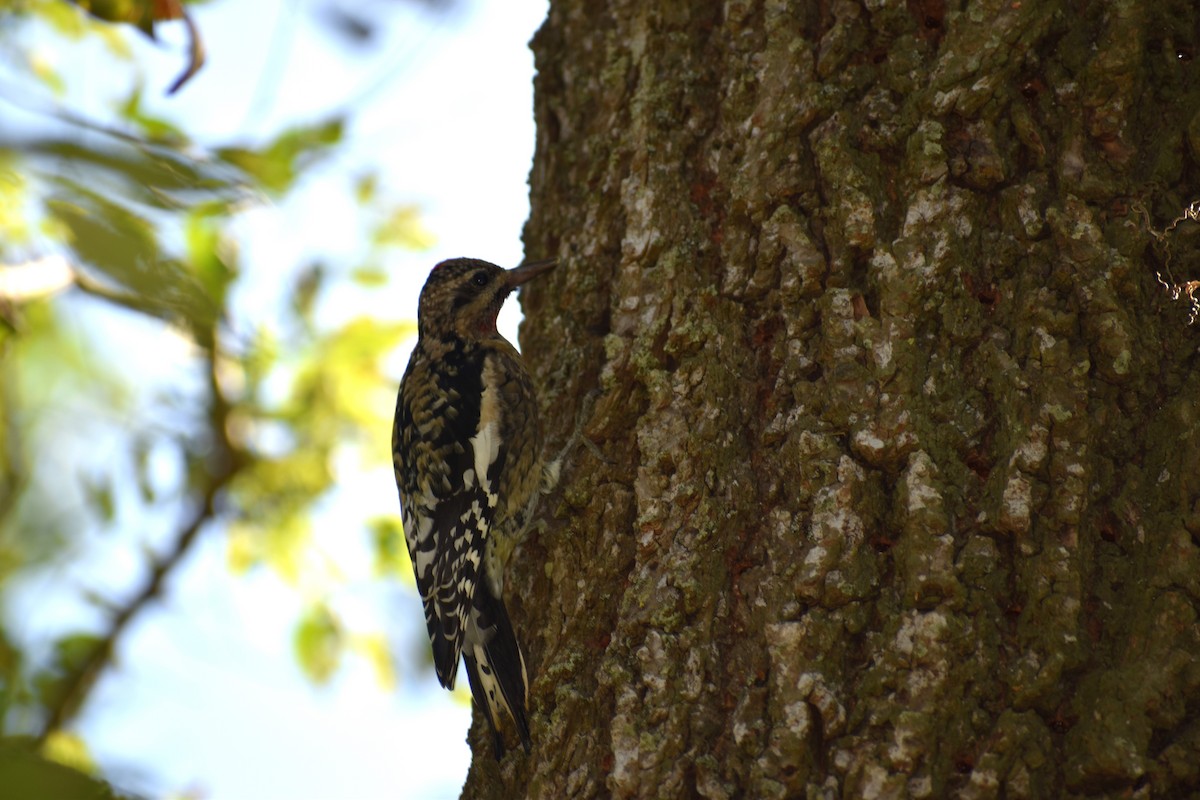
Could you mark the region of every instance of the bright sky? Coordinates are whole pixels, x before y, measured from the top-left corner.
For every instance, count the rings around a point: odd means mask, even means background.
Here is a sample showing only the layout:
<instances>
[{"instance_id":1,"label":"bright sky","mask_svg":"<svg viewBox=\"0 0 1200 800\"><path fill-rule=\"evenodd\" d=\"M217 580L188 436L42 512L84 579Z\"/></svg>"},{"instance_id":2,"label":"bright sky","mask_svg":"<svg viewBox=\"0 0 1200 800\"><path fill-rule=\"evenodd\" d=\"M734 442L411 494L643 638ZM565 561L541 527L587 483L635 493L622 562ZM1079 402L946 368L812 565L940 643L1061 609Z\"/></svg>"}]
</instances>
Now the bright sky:
<instances>
[{"instance_id":1,"label":"bright sky","mask_svg":"<svg viewBox=\"0 0 1200 800\"><path fill-rule=\"evenodd\" d=\"M320 253L350 259L361 250L351 202L338 189L368 161L383 165L386 193L416 203L438 242L433 252L395 255L392 288L370 299L370 308L331 305L328 315L345 318L366 311L392 317L415 317L416 294L433 262L464 254L511 266L522 260L519 233L528 212L526 185L533 145L530 38L545 16L546 2L460 2L460 11L432 16L420 2L405 4L370 59L340 50L310 27L316 2L223 0L195 7L209 53L207 67L175 98L157 98L151 110L184 121L188 129L223 139L236 132L270 133L283 122L311 121L345 101L360 99L369 106L350 133L350 154L327 168L291 202L247 214L245 263L252 272L239 290L237 305L247 318L281 277L270 266L290 267ZM268 571L230 576L225 537L208 535L169 582L167 597L145 612L123 641L117 667L99 685L78 727L113 781L158 798L186 793L209 800L295 800L458 797L468 763L468 706L451 698L410 652L397 652L400 687L385 693L366 662L351 657L329 686L314 687L301 675L292 653L291 634L305 599ZM339 608L352 623L387 632L397 651L424 637L419 601L409 588L372 583L364 533L339 526L346 509L395 512L395 489L388 469L365 474L339 468L343 488L317 519L318 544L335 555L351 582ZM80 605L54 600L84 588L130 587L140 582L141 556L126 543L98 543L64 571L30 584L14 605L14 617L33 630L78 628ZM93 81L99 96L110 96L105 80L109 57L100 53L62 70L74 81ZM183 64L178 46L150 53L150 79L166 86ZM285 74L265 97L257 79L272 58ZM515 342L516 303L510 303L500 324ZM162 543L152 528L164 521L142 520L145 542ZM397 378L408 355L396 353ZM167 26L168 43L181 38Z\"/></svg>"}]
</instances>

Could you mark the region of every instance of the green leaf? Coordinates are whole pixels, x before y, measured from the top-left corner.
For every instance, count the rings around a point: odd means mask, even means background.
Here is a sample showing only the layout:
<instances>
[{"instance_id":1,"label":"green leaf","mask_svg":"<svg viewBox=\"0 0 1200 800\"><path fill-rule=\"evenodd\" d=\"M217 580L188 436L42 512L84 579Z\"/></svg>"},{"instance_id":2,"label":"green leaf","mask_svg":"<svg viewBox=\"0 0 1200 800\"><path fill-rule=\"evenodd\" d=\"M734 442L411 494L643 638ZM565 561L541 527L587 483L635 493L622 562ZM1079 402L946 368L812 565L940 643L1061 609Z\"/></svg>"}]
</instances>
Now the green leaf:
<instances>
[{"instance_id":1,"label":"green leaf","mask_svg":"<svg viewBox=\"0 0 1200 800\"><path fill-rule=\"evenodd\" d=\"M228 569L235 575L240 575L244 574L261 561L261 549L258 545L258 537L255 530L249 526L235 522L229 525L227 536L227 549L226 560Z\"/></svg>"},{"instance_id":2,"label":"green leaf","mask_svg":"<svg viewBox=\"0 0 1200 800\"><path fill-rule=\"evenodd\" d=\"M380 288L387 285L389 278L388 273L382 269L376 266L362 266L355 269L351 272L351 279L360 285L369 288Z\"/></svg>"},{"instance_id":3,"label":"green leaf","mask_svg":"<svg viewBox=\"0 0 1200 800\"><path fill-rule=\"evenodd\" d=\"M415 332L415 323L384 323L363 316L350 322L321 341L317 353L298 371L292 403L284 413L288 419L306 418L310 424L333 426L314 430L315 435L322 438L337 438L340 434L376 430L391 419L381 413L389 408L384 396L394 392L394 385L380 373L380 360L401 341Z\"/></svg>"},{"instance_id":4,"label":"green leaf","mask_svg":"<svg viewBox=\"0 0 1200 800\"><path fill-rule=\"evenodd\" d=\"M78 735L60 730L52 732L42 745L42 754L49 760L87 774L95 774L97 767L85 742Z\"/></svg>"},{"instance_id":5,"label":"green leaf","mask_svg":"<svg viewBox=\"0 0 1200 800\"><path fill-rule=\"evenodd\" d=\"M300 667L309 678L319 684L327 682L337 669L345 643L340 624L327 606L320 604L310 608L300 620L294 632L293 641L294 652Z\"/></svg>"},{"instance_id":6,"label":"green leaf","mask_svg":"<svg viewBox=\"0 0 1200 800\"><path fill-rule=\"evenodd\" d=\"M436 238L422 222L419 207L409 204L395 206L383 222L376 227L372 238L375 245L381 247L397 247L420 251L432 247L436 242Z\"/></svg>"},{"instance_id":7,"label":"green leaf","mask_svg":"<svg viewBox=\"0 0 1200 800\"><path fill-rule=\"evenodd\" d=\"M137 268L144 268L140 262L157 258L158 250L153 228L150 223L109 199L76 185L70 195L64 193L49 200L47 210L64 225L70 233L73 247L82 259L107 272L117 275L126 274Z\"/></svg>"},{"instance_id":8,"label":"green leaf","mask_svg":"<svg viewBox=\"0 0 1200 800\"><path fill-rule=\"evenodd\" d=\"M89 26L85 24L85 18L75 9L64 3L58 2L41 2L32 7L40 18L59 34L68 39L76 40L82 37L87 31Z\"/></svg>"},{"instance_id":9,"label":"green leaf","mask_svg":"<svg viewBox=\"0 0 1200 800\"><path fill-rule=\"evenodd\" d=\"M414 579L400 516L396 515L377 516L366 522L374 556L374 572L378 576L398 577L413 585Z\"/></svg>"},{"instance_id":10,"label":"green leaf","mask_svg":"<svg viewBox=\"0 0 1200 800\"><path fill-rule=\"evenodd\" d=\"M116 505L114 493L111 481L107 476L102 475L94 477L84 477L81 482L89 508L96 513L100 520L106 523L112 522L115 517Z\"/></svg>"},{"instance_id":11,"label":"green leaf","mask_svg":"<svg viewBox=\"0 0 1200 800\"><path fill-rule=\"evenodd\" d=\"M230 263L230 257L236 253L232 244L228 242L223 234L224 207L210 204L195 207L186 214L184 231L188 266L208 296L217 307L224 307L228 288L239 271L236 263Z\"/></svg>"},{"instance_id":12,"label":"green leaf","mask_svg":"<svg viewBox=\"0 0 1200 800\"><path fill-rule=\"evenodd\" d=\"M282 514L274 520L273 524L265 529L265 559L283 578L293 585L299 585L311 537L311 524L309 516L298 512ZM302 511L308 511L305 505Z\"/></svg>"},{"instance_id":13,"label":"green leaf","mask_svg":"<svg viewBox=\"0 0 1200 800\"><path fill-rule=\"evenodd\" d=\"M268 328L260 325L255 330L252 340L243 360L247 375L247 380L252 384L261 382L276 365L280 359L283 346L274 332Z\"/></svg>"},{"instance_id":14,"label":"green leaf","mask_svg":"<svg viewBox=\"0 0 1200 800\"><path fill-rule=\"evenodd\" d=\"M54 643L54 652L51 664L47 669L36 674L33 681L38 702L44 707L56 707L62 705L68 678L77 675L87 662L103 644L104 640L90 633L82 633L65 636Z\"/></svg>"},{"instance_id":15,"label":"green leaf","mask_svg":"<svg viewBox=\"0 0 1200 800\"><path fill-rule=\"evenodd\" d=\"M118 800L123 796L114 793L108 784L56 762L38 753L31 741L10 737L0 739L0 797L24 800L30 798L61 800Z\"/></svg>"},{"instance_id":16,"label":"green leaf","mask_svg":"<svg viewBox=\"0 0 1200 800\"><path fill-rule=\"evenodd\" d=\"M374 172L370 172L363 175L359 176L355 183L355 195L357 202L361 205L366 205L375 199L378 189L378 174Z\"/></svg>"},{"instance_id":17,"label":"green leaf","mask_svg":"<svg viewBox=\"0 0 1200 800\"><path fill-rule=\"evenodd\" d=\"M381 689L388 691L394 690L396 683L395 667L386 638L381 635L355 635L350 640L350 645L353 651L364 657L373 667L377 681Z\"/></svg>"},{"instance_id":18,"label":"green leaf","mask_svg":"<svg viewBox=\"0 0 1200 800\"><path fill-rule=\"evenodd\" d=\"M139 82L131 91L124 101L117 106L117 112L124 119L133 124L151 141L176 145L186 144L187 136L179 126L161 117L151 115L144 111L142 105L144 94L144 88Z\"/></svg>"},{"instance_id":19,"label":"green leaf","mask_svg":"<svg viewBox=\"0 0 1200 800\"><path fill-rule=\"evenodd\" d=\"M300 271L291 293L291 306L299 318L307 323L311 322L314 306L321 289L325 283L327 272L325 265L318 261L307 266Z\"/></svg>"},{"instance_id":20,"label":"green leaf","mask_svg":"<svg viewBox=\"0 0 1200 800\"><path fill-rule=\"evenodd\" d=\"M5 630L0 626L0 719L5 718L11 708L15 707L20 701L26 699L27 688L24 684L23 678L24 656L20 649L9 639ZM0 583L3 583L4 573L0 570Z\"/></svg>"},{"instance_id":21,"label":"green leaf","mask_svg":"<svg viewBox=\"0 0 1200 800\"><path fill-rule=\"evenodd\" d=\"M26 244L30 236L28 180L18 170L19 160L12 151L0 149L0 254L9 246Z\"/></svg>"},{"instance_id":22,"label":"green leaf","mask_svg":"<svg viewBox=\"0 0 1200 800\"><path fill-rule=\"evenodd\" d=\"M277 500L267 508L246 505L257 498L265 500L267 496L250 492L242 485L239 495L243 520L230 526L229 537L228 564L232 572L242 573L259 564L266 563L288 583L295 586L300 584L311 538L311 523L307 513L315 496L283 503Z\"/></svg>"},{"instance_id":23,"label":"green leaf","mask_svg":"<svg viewBox=\"0 0 1200 800\"><path fill-rule=\"evenodd\" d=\"M275 458L261 457L239 477L236 487L239 493L250 493L255 510L250 512L251 518L262 520L275 516L275 509L292 507L296 501L313 501L332 484L332 475L326 454L307 448L294 448L290 452Z\"/></svg>"},{"instance_id":24,"label":"green leaf","mask_svg":"<svg viewBox=\"0 0 1200 800\"><path fill-rule=\"evenodd\" d=\"M75 0L73 1L89 14L99 20L110 23L126 23L134 25L140 28L150 23L153 19L151 3L147 0Z\"/></svg>"},{"instance_id":25,"label":"green leaf","mask_svg":"<svg viewBox=\"0 0 1200 800\"><path fill-rule=\"evenodd\" d=\"M121 205L77 184L70 194L64 193L48 200L46 209L68 232L71 246L80 260L100 271L116 284L115 291L106 291L104 296L132 309L176 323L187 323L182 327L195 331L211 330L216 325L220 304L188 270L184 264L164 253L157 239L154 227L145 219Z\"/></svg>"},{"instance_id":26,"label":"green leaf","mask_svg":"<svg viewBox=\"0 0 1200 800\"><path fill-rule=\"evenodd\" d=\"M56 669L65 673L72 673L77 671L94 653L104 640L100 637L90 633L80 633L66 636L55 642L54 664Z\"/></svg>"},{"instance_id":27,"label":"green leaf","mask_svg":"<svg viewBox=\"0 0 1200 800\"><path fill-rule=\"evenodd\" d=\"M225 214L237 203L242 203L251 191L250 177L220 161L201 160L174 145L133 142L112 143L111 139L103 139L104 146L87 145L67 140L45 139L22 143L22 155L41 167L45 179L72 191L75 186L112 186L109 196L174 212L202 202L220 202ZM64 165L71 173L84 176L76 182L66 178Z\"/></svg>"},{"instance_id":28,"label":"green leaf","mask_svg":"<svg viewBox=\"0 0 1200 800\"><path fill-rule=\"evenodd\" d=\"M318 160L328 153L332 146L340 142L343 134L344 121L340 117L310 125L296 127L284 132L272 142L261 148L229 147L218 150L216 155L224 161L237 167L256 180L259 187L271 194L280 195L289 190L298 176Z\"/></svg>"},{"instance_id":29,"label":"green leaf","mask_svg":"<svg viewBox=\"0 0 1200 800\"><path fill-rule=\"evenodd\" d=\"M66 95L67 85L61 74L51 61L36 53L30 55L28 59L28 69L55 97L61 99Z\"/></svg>"}]
</instances>

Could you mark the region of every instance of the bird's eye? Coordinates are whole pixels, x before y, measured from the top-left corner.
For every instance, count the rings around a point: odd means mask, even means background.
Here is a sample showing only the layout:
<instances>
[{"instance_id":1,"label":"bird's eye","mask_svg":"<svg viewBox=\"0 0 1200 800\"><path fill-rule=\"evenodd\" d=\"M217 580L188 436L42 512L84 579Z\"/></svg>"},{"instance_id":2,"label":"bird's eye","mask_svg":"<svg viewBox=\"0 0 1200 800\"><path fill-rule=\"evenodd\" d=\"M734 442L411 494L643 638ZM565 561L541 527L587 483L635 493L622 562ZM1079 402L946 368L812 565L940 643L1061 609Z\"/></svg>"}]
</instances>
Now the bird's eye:
<instances>
[{"instance_id":1,"label":"bird's eye","mask_svg":"<svg viewBox=\"0 0 1200 800\"><path fill-rule=\"evenodd\" d=\"M489 280L487 272L481 270L475 273L472 277L472 282L475 286L480 287L486 286Z\"/></svg>"}]
</instances>

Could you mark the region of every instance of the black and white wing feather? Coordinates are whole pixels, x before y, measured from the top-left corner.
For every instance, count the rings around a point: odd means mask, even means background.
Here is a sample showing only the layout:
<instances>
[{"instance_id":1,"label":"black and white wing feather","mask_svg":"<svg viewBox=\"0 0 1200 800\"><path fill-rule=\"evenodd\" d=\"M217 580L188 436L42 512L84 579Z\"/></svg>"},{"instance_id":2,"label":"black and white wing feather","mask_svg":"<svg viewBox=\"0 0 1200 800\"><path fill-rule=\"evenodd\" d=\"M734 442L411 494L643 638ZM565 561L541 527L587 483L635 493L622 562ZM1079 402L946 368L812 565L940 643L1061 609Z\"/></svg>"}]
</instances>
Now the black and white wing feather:
<instances>
[{"instance_id":1,"label":"black and white wing feather","mask_svg":"<svg viewBox=\"0 0 1200 800\"><path fill-rule=\"evenodd\" d=\"M439 355L438 369L430 369L429 355L415 352L400 388L393 434L394 464L399 488L406 541L422 600L437 673L442 686L453 688L476 587L481 576L487 538L494 521L498 498L491 478L501 451L498 426L487 419L488 401L482 386L482 353L473 354L457 347Z\"/></svg>"}]
</instances>

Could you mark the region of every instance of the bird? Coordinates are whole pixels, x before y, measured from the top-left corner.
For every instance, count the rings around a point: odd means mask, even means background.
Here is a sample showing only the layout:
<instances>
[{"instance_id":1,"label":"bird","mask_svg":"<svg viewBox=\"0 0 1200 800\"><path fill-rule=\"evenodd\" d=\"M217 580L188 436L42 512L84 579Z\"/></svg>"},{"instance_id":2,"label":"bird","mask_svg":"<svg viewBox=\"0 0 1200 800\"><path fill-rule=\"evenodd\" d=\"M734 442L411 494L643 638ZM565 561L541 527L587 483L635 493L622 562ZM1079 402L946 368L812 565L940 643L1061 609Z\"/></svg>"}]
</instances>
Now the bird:
<instances>
[{"instance_id":1,"label":"bird","mask_svg":"<svg viewBox=\"0 0 1200 800\"><path fill-rule=\"evenodd\" d=\"M474 701L488 720L497 761L505 752L499 725L502 714L511 718L527 754L531 749L528 719L528 675L524 658L503 598L504 563L496 548L523 535L544 486L556 480L557 464L544 463L542 425L533 381L517 350L496 329L497 314L514 289L554 268L555 260L531 262L509 270L479 259L457 258L437 263L426 280L418 302L418 339L399 387L392 436L393 461L406 542L422 601L437 676L443 688L454 689L461 653Z\"/></svg>"}]
</instances>

